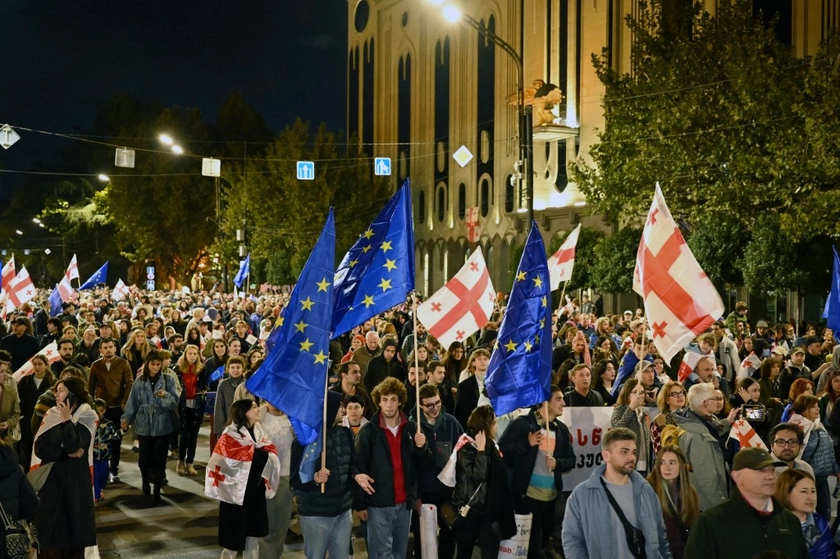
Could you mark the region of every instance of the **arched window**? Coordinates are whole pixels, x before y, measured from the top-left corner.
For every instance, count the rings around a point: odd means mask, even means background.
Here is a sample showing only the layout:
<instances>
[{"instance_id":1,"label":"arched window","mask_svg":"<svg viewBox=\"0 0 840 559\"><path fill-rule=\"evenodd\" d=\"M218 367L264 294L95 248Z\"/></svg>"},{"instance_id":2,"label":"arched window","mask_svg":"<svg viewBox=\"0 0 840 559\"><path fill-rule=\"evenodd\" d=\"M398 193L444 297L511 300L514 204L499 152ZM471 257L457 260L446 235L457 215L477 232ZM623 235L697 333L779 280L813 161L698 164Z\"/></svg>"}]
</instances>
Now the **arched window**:
<instances>
[{"instance_id":1,"label":"arched window","mask_svg":"<svg viewBox=\"0 0 840 559\"><path fill-rule=\"evenodd\" d=\"M463 182L459 184L458 191L458 215L459 219L463 220L465 216L466 210L466 186Z\"/></svg>"},{"instance_id":2,"label":"arched window","mask_svg":"<svg viewBox=\"0 0 840 559\"><path fill-rule=\"evenodd\" d=\"M437 202L436 206L437 216L439 222L443 222L445 218L446 209L446 195L444 186L440 185L437 190Z\"/></svg>"},{"instance_id":3,"label":"arched window","mask_svg":"<svg viewBox=\"0 0 840 559\"><path fill-rule=\"evenodd\" d=\"M483 177L480 183L480 211L482 217L487 217L488 213L489 213L490 199L491 194L490 189L490 181L488 177Z\"/></svg>"},{"instance_id":4,"label":"arched window","mask_svg":"<svg viewBox=\"0 0 840 559\"><path fill-rule=\"evenodd\" d=\"M426 208L425 191L421 190L418 194L418 203L417 201L418 209L418 223L421 224L425 223L426 219Z\"/></svg>"}]
</instances>

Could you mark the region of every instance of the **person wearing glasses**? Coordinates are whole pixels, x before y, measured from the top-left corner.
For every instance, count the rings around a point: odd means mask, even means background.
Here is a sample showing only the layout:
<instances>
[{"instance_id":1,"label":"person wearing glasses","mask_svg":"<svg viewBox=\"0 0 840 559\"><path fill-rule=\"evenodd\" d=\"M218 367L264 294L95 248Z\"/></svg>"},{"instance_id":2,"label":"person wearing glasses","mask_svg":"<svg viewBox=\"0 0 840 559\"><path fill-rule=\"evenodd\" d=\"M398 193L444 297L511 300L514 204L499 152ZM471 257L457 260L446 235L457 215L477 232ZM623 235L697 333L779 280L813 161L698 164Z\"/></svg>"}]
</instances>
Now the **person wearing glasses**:
<instances>
[{"instance_id":1,"label":"person wearing glasses","mask_svg":"<svg viewBox=\"0 0 840 559\"><path fill-rule=\"evenodd\" d=\"M661 434L666 425L677 425L676 421L672 417L672 413L676 411L681 410L686 407L686 391L680 383L676 381L670 381L663 386L658 395L657 400L657 406L660 411L660 413L654 417L650 427L651 435L651 440L655 455L659 453L661 445Z\"/></svg>"},{"instance_id":2,"label":"person wearing glasses","mask_svg":"<svg viewBox=\"0 0 840 559\"><path fill-rule=\"evenodd\" d=\"M813 477L814 473L813 468L806 462L798 458L801 449L804 442L804 432L801 427L793 423L785 422L777 425L771 430L770 435L771 452L774 458L786 464L786 466L780 466L776 468L776 472L777 476L785 470L790 468L802 470L808 473Z\"/></svg>"}]
</instances>

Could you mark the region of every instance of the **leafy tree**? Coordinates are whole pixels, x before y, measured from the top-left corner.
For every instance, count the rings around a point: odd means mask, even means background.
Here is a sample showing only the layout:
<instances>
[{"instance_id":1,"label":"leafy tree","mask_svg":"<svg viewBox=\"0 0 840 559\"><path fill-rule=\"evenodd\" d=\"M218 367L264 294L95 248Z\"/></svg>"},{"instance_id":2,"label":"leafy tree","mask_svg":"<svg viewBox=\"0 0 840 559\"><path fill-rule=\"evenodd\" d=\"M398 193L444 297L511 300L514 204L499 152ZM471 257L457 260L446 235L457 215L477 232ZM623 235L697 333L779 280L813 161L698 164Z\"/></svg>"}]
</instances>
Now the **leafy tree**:
<instances>
[{"instance_id":1,"label":"leafy tree","mask_svg":"<svg viewBox=\"0 0 840 559\"><path fill-rule=\"evenodd\" d=\"M603 238L596 244L590 271L590 275L593 286L599 291L607 293L619 293L632 291L633 274L642 230L629 227L625 227L614 234Z\"/></svg>"},{"instance_id":2,"label":"leafy tree","mask_svg":"<svg viewBox=\"0 0 840 559\"><path fill-rule=\"evenodd\" d=\"M770 296L780 295L789 290L794 289L805 280L805 274L796 267L797 260L796 249L789 235L779 229L778 222L773 216L767 215L758 219L752 231L752 238L744 250L743 273L746 286L752 291Z\"/></svg>"},{"instance_id":3,"label":"leafy tree","mask_svg":"<svg viewBox=\"0 0 840 559\"><path fill-rule=\"evenodd\" d=\"M740 285L744 282L740 262L743 255L743 249L749 238L749 234L745 229L742 224L731 216L717 216L709 214L698 218L695 222L687 238L687 242L692 252L703 270L713 283L723 282Z\"/></svg>"}]
</instances>

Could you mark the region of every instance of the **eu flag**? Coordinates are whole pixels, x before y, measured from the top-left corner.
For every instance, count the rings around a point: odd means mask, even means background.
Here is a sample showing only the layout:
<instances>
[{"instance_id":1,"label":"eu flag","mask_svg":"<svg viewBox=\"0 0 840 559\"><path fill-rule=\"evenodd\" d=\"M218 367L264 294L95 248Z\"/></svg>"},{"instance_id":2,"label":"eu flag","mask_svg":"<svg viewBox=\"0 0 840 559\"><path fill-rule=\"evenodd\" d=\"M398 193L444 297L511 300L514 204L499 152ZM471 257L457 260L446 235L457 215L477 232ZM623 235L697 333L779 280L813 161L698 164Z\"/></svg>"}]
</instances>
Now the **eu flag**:
<instances>
[{"instance_id":1,"label":"eu flag","mask_svg":"<svg viewBox=\"0 0 840 559\"><path fill-rule=\"evenodd\" d=\"M544 402L550 397L552 340L551 333L550 278L545 249L538 227L534 221L526 243L511 291L508 305L498 333L497 342L492 354L485 380L485 387L496 415L502 415L523 407L527 407Z\"/></svg>"},{"instance_id":2,"label":"eu flag","mask_svg":"<svg viewBox=\"0 0 840 559\"><path fill-rule=\"evenodd\" d=\"M330 209L325 226L291 294L288 306L278 329L274 348L263 363L246 383L247 391L268 401L287 414L301 444L308 444L316 439L322 427L324 402L327 378L333 295L332 281L334 276L335 234L333 211Z\"/></svg>"},{"instance_id":3,"label":"eu flag","mask_svg":"<svg viewBox=\"0 0 840 559\"><path fill-rule=\"evenodd\" d=\"M246 279L250 274L250 252L246 257L241 263L238 271L233 280L233 282L237 287L241 289Z\"/></svg>"},{"instance_id":4,"label":"eu flag","mask_svg":"<svg viewBox=\"0 0 840 559\"><path fill-rule=\"evenodd\" d=\"M50 317L55 317L59 315L63 312L62 305L63 302L60 295L58 288L56 287L51 294L49 298L50 306Z\"/></svg>"},{"instance_id":5,"label":"eu flag","mask_svg":"<svg viewBox=\"0 0 840 559\"><path fill-rule=\"evenodd\" d=\"M831 286L829 295L826 301L823 317L826 319L827 327L831 329L834 333L840 332L840 257L835 246L833 246L833 268Z\"/></svg>"},{"instance_id":6,"label":"eu flag","mask_svg":"<svg viewBox=\"0 0 840 559\"><path fill-rule=\"evenodd\" d=\"M410 188L408 179L344 257L335 274L335 300L332 323L334 335L340 335L380 313L405 302L407 294L414 289L414 245Z\"/></svg>"},{"instance_id":7,"label":"eu flag","mask_svg":"<svg viewBox=\"0 0 840 559\"><path fill-rule=\"evenodd\" d=\"M107 283L108 260L98 270L79 287L79 291L87 289L93 289L96 285L100 284Z\"/></svg>"}]
</instances>

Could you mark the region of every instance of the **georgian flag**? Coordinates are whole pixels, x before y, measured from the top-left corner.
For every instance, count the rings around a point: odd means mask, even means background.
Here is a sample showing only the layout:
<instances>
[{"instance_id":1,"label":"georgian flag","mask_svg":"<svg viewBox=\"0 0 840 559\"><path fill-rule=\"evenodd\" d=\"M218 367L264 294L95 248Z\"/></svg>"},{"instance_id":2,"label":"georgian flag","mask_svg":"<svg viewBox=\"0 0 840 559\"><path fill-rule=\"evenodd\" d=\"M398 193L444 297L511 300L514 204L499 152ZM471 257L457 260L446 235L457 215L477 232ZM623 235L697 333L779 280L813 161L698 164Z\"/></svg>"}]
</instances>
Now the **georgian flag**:
<instances>
[{"instance_id":1,"label":"georgian flag","mask_svg":"<svg viewBox=\"0 0 840 559\"><path fill-rule=\"evenodd\" d=\"M120 301L128 297L129 293L129 289L123 281L122 279L119 279L112 292L111 296L112 300L116 301Z\"/></svg>"},{"instance_id":2,"label":"georgian flag","mask_svg":"<svg viewBox=\"0 0 840 559\"><path fill-rule=\"evenodd\" d=\"M741 449L745 448L756 447L769 450L755 430L746 419L741 418L733 422L730 432L729 437L739 442Z\"/></svg>"},{"instance_id":3,"label":"georgian flag","mask_svg":"<svg viewBox=\"0 0 840 559\"><path fill-rule=\"evenodd\" d=\"M572 275L575 259L575 253L581 227L579 223L576 228L569 234L555 254L548 259L548 265L550 276L550 288L552 291L557 290L561 282L566 282L570 280Z\"/></svg>"},{"instance_id":4,"label":"georgian flag","mask_svg":"<svg viewBox=\"0 0 840 559\"><path fill-rule=\"evenodd\" d=\"M0 278L0 316L5 319L6 312L5 308L9 297L9 292L10 284L15 277L15 267L14 256L12 256L8 262L3 266Z\"/></svg>"},{"instance_id":5,"label":"georgian flag","mask_svg":"<svg viewBox=\"0 0 840 559\"><path fill-rule=\"evenodd\" d=\"M4 314L11 312L15 309L34 298L36 290L28 272L24 266L11 282L8 287L8 296L4 310Z\"/></svg>"},{"instance_id":6,"label":"georgian flag","mask_svg":"<svg viewBox=\"0 0 840 559\"><path fill-rule=\"evenodd\" d=\"M685 354L678 370L678 380L682 383L693 373L697 366L697 363L704 357L711 360L714 365L716 362L715 356L713 352L709 354L704 354L688 350Z\"/></svg>"},{"instance_id":7,"label":"georgian flag","mask_svg":"<svg viewBox=\"0 0 840 559\"><path fill-rule=\"evenodd\" d=\"M465 221L467 228L467 238L470 243L476 243L479 241L481 234L481 227L479 219L479 208L477 207L466 208L465 217Z\"/></svg>"},{"instance_id":8,"label":"georgian flag","mask_svg":"<svg viewBox=\"0 0 840 559\"><path fill-rule=\"evenodd\" d=\"M724 305L717 291L692 254L666 204L658 183L638 249L634 275L633 290L643 297L646 315L652 331L652 341L666 362L714 323L724 310Z\"/></svg>"},{"instance_id":9,"label":"georgian flag","mask_svg":"<svg viewBox=\"0 0 840 559\"><path fill-rule=\"evenodd\" d=\"M494 290L480 247L475 250L459 272L443 287L417 308L417 318L426 328L445 348L455 341L465 341L467 337L487 324L494 308L495 297Z\"/></svg>"},{"instance_id":10,"label":"georgian flag","mask_svg":"<svg viewBox=\"0 0 840 559\"><path fill-rule=\"evenodd\" d=\"M36 355L44 355L47 359L49 364L57 362L60 358L57 346L57 342L54 341L49 344L40 350ZM32 373L34 369L31 358L27 362L22 365L18 370L14 372L12 376L15 382L19 382L22 377Z\"/></svg>"},{"instance_id":11,"label":"georgian flag","mask_svg":"<svg viewBox=\"0 0 840 559\"><path fill-rule=\"evenodd\" d=\"M80 277L78 269L77 259L76 254L74 254L68 266L66 274L70 280L75 279L79 279Z\"/></svg>"},{"instance_id":12,"label":"georgian flag","mask_svg":"<svg viewBox=\"0 0 840 559\"><path fill-rule=\"evenodd\" d=\"M260 423L255 423L254 428L254 439L246 429L239 430L232 424L227 426L216 444L206 468L205 495L214 499L242 506L246 487L256 447L268 451L269 459L262 473L266 486L266 499L272 499L276 493L280 478L280 464L276 449Z\"/></svg>"}]
</instances>

